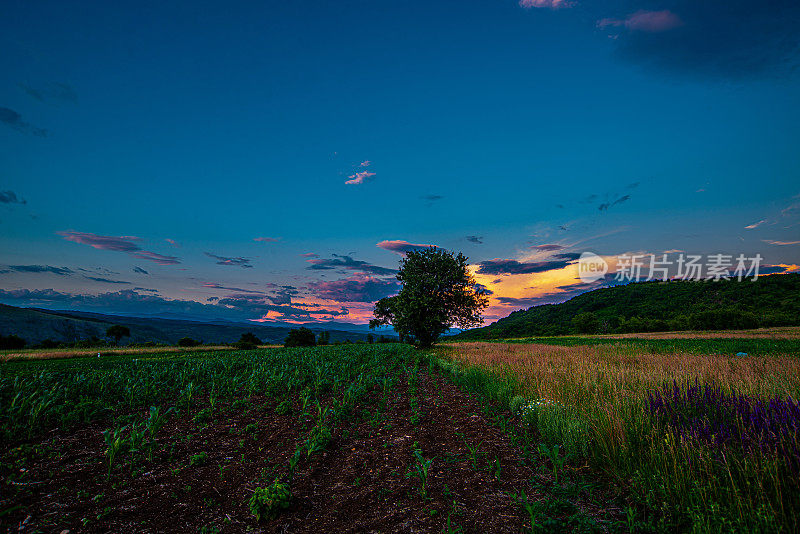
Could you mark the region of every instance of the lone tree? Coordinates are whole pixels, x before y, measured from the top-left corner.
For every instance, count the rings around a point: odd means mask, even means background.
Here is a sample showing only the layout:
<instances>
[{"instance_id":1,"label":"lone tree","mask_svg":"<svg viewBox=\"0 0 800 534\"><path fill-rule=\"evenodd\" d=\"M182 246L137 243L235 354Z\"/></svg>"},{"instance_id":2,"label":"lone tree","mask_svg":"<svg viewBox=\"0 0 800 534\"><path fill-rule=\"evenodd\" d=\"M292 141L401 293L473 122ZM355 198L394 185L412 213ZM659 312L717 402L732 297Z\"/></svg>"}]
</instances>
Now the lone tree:
<instances>
[{"instance_id":1,"label":"lone tree","mask_svg":"<svg viewBox=\"0 0 800 534\"><path fill-rule=\"evenodd\" d=\"M123 337L130 337L130 330L128 327L120 325L113 325L108 328L106 332L106 336L114 339L117 346Z\"/></svg>"},{"instance_id":2,"label":"lone tree","mask_svg":"<svg viewBox=\"0 0 800 534\"><path fill-rule=\"evenodd\" d=\"M410 336L420 348L430 347L445 331L454 326L465 328L479 326L482 321L481 312L488 304L488 297L485 291L477 285L472 275L467 268L467 258L460 253L456 254L433 247L421 250L409 251L401 262L397 278L401 283L401 289L398 295L381 299L375 304L374 317L370 322L370 328L386 325L392 325L402 340Z\"/></svg>"}]
</instances>

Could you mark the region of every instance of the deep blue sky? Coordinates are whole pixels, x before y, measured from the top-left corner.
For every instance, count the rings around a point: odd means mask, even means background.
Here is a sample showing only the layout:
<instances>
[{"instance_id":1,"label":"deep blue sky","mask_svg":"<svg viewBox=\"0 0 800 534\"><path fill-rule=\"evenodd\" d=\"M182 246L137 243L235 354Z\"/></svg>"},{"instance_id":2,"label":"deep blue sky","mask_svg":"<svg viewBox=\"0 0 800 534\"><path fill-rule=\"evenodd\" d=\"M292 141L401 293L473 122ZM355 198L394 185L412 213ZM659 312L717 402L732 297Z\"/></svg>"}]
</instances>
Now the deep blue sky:
<instances>
[{"instance_id":1,"label":"deep blue sky","mask_svg":"<svg viewBox=\"0 0 800 534\"><path fill-rule=\"evenodd\" d=\"M765 264L800 264L800 76L796 52L800 38L800 5L795 1L692 0L575 2L557 0L272 2L55 2L5 1L0 30L0 303L127 313L178 313L207 317L364 321L374 300L391 293L401 245L375 246L384 241L404 241L464 251L480 274L479 280L494 292L490 319L542 301L563 300L584 287L554 289L575 279L552 255L590 251L609 257L628 252L761 253ZM498 269L492 260L553 261L553 272L518 274ZM549 255L534 246L555 244Z\"/></svg>"}]
</instances>

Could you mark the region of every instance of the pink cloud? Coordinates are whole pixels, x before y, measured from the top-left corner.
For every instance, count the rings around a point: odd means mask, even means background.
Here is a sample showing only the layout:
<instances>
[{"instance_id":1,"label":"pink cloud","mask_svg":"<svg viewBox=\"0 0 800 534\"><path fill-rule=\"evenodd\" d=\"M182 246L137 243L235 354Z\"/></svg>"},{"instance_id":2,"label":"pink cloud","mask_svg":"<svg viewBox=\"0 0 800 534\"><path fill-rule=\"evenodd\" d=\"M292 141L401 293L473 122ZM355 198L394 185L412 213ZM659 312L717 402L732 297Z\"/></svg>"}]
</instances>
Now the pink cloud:
<instances>
[{"instance_id":1,"label":"pink cloud","mask_svg":"<svg viewBox=\"0 0 800 534\"><path fill-rule=\"evenodd\" d=\"M557 9L562 8L571 7L572 3L566 0L520 0L519 3L520 6L526 8L542 8Z\"/></svg>"},{"instance_id":2,"label":"pink cloud","mask_svg":"<svg viewBox=\"0 0 800 534\"><path fill-rule=\"evenodd\" d=\"M180 248L180 244L175 241L175 240L167 238L167 239L164 240L172 246L178 248Z\"/></svg>"},{"instance_id":3,"label":"pink cloud","mask_svg":"<svg viewBox=\"0 0 800 534\"><path fill-rule=\"evenodd\" d=\"M371 161L370 160L366 160L360 163L361 168L362 167L368 167L371 163Z\"/></svg>"},{"instance_id":4,"label":"pink cloud","mask_svg":"<svg viewBox=\"0 0 800 534\"><path fill-rule=\"evenodd\" d=\"M151 261L159 265L173 265L181 263L177 257L171 256L167 256L148 251L142 251L138 252L135 252L131 254L134 257Z\"/></svg>"},{"instance_id":5,"label":"pink cloud","mask_svg":"<svg viewBox=\"0 0 800 534\"><path fill-rule=\"evenodd\" d=\"M315 253L303 253L305 254L300 254L301 257L312 258L317 258L321 257L317 254Z\"/></svg>"},{"instance_id":6,"label":"pink cloud","mask_svg":"<svg viewBox=\"0 0 800 534\"><path fill-rule=\"evenodd\" d=\"M133 236L106 236L90 233L70 231L60 231L56 233L66 240L87 245L97 249L124 252L131 252L141 250L140 247L133 242L141 239Z\"/></svg>"},{"instance_id":7,"label":"pink cloud","mask_svg":"<svg viewBox=\"0 0 800 534\"><path fill-rule=\"evenodd\" d=\"M786 241L766 240L761 240L764 242L773 245L778 245L782 246L791 245L795 245L800 244L800 241Z\"/></svg>"},{"instance_id":8,"label":"pink cloud","mask_svg":"<svg viewBox=\"0 0 800 534\"><path fill-rule=\"evenodd\" d=\"M424 244L413 244L403 240L385 240L376 244L377 247L400 254L404 254L413 250L423 250L436 245Z\"/></svg>"},{"instance_id":9,"label":"pink cloud","mask_svg":"<svg viewBox=\"0 0 800 534\"><path fill-rule=\"evenodd\" d=\"M361 171L349 176L350 180L346 181L345 184L352 185L359 185L372 178L377 174L372 172L366 171Z\"/></svg>"},{"instance_id":10,"label":"pink cloud","mask_svg":"<svg viewBox=\"0 0 800 534\"><path fill-rule=\"evenodd\" d=\"M255 240L254 241L259 242L263 242L272 243L277 242L281 239L279 238L265 237L258 237L253 239Z\"/></svg>"},{"instance_id":11,"label":"pink cloud","mask_svg":"<svg viewBox=\"0 0 800 534\"><path fill-rule=\"evenodd\" d=\"M670 30L683 25L683 21L676 15L669 10L653 11L641 10L629 15L624 19L605 18L598 21L597 26L601 28L610 26L615 27L624 27L632 31L639 31L651 33L656 33Z\"/></svg>"}]
</instances>

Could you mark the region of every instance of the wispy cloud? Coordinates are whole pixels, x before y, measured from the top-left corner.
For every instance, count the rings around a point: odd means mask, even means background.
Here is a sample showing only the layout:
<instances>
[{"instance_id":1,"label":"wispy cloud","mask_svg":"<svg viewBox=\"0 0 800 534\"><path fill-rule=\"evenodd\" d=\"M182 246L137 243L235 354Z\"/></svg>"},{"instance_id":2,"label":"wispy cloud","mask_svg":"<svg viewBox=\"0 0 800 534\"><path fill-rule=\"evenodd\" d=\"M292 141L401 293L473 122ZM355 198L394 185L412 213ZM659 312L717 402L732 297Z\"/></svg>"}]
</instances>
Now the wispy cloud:
<instances>
[{"instance_id":1,"label":"wispy cloud","mask_svg":"<svg viewBox=\"0 0 800 534\"><path fill-rule=\"evenodd\" d=\"M3 107L0 107L0 122L22 133L25 133L41 137L46 137L48 134L47 130L36 127L22 120L22 116L17 112L11 109Z\"/></svg>"},{"instance_id":2,"label":"wispy cloud","mask_svg":"<svg viewBox=\"0 0 800 534\"><path fill-rule=\"evenodd\" d=\"M130 282L110 279L101 277L96 277L84 275L84 278L95 281L104 283L115 284L130 284Z\"/></svg>"},{"instance_id":3,"label":"wispy cloud","mask_svg":"<svg viewBox=\"0 0 800 534\"><path fill-rule=\"evenodd\" d=\"M57 234L61 236L66 240L90 246L97 249L121 252L133 252L140 251L141 247L134 241L140 241L140 238L133 236L105 236L91 233L71 231L58 231Z\"/></svg>"},{"instance_id":4,"label":"wispy cloud","mask_svg":"<svg viewBox=\"0 0 800 534\"><path fill-rule=\"evenodd\" d=\"M371 180L377 173L366 171L361 171L348 176L349 180L346 181L345 184L350 185L358 185L363 184L367 181Z\"/></svg>"},{"instance_id":5,"label":"wispy cloud","mask_svg":"<svg viewBox=\"0 0 800 534\"><path fill-rule=\"evenodd\" d=\"M316 270L324 270L343 269L353 271L360 271L365 273L369 273L377 275L385 275L396 274L396 270L373 265L367 262L353 259L351 256L334 254L332 259L310 259L306 261L311 264L307 269Z\"/></svg>"},{"instance_id":6,"label":"wispy cloud","mask_svg":"<svg viewBox=\"0 0 800 534\"><path fill-rule=\"evenodd\" d=\"M538 8L557 9L569 7L573 6L573 2L566 0L520 0L519 5L524 8Z\"/></svg>"},{"instance_id":7,"label":"wispy cloud","mask_svg":"<svg viewBox=\"0 0 800 534\"><path fill-rule=\"evenodd\" d=\"M368 167L371 163L371 161L369 160L365 160L358 165L361 167Z\"/></svg>"},{"instance_id":8,"label":"wispy cloud","mask_svg":"<svg viewBox=\"0 0 800 534\"><path fill-rule=\"evenodd\" d=\"M654 11L640 10L622 19L605 18L598 21L597 26L601 28L610 26L617 27L623 27L629 30L656 33L671 30L683 25L683 21L676 15L668 10Z\"/></svg>"},{"instance_id":9,"label":"wispy cloud","mask_svg":"<svg viewBox=\"0 0 800 534\"><path fill-rule=\"evenodd\" d=\"M208 252L204 252L207 256L217 260L216 264L220 265L241 267L244 268L250 268L254 267L250 264L251 260L249 258L239 257L227 257L216 255Z\"/></svg>"},{"instance_id":10,"label":"wispy cloud","mask_svg":"<svg viewBox=\"0 0 800 534\"><path fill-rule=\"evenodd\" d=\"M203 283L202 287L206 288L237 292L243 293L256 294L266 294L262 291L245 289L236 287L230 287L221 285L217 283Z\"/></svg>"},{"instance_id":11,"label":"wispy cloud","mask_svg":"<svg viewBox=\"0 0 800 534\"><path fill-rule=\"evenodd\" d=\"M134 266L132 270L133 270L133 272L141 274L149 275L149 272L144 269L137 266Z\"/></svg>"},{"instance_id":12,"label":"wispy cloud","mask_svg":"<svg viewBox=\"0 0 800 534\"><path fill-rule=\"evenodd\" d=\"M156 253L148 251L140 251L130 254L136 258L143 259L151 261L159 265L173 265L181 263L178 257L163 255Z\"/></svg>"},{"instance_id":13,"label":"wispy cloud","mask_svg":"<svg viewBox=\"0 0 800 534\"><path fill-rule=\"evenodd\" d=\"M609 208L627 201L631 198L630 195L624 195L619 197L612 201L602 203L597 207L601 211L607 211Z\"/></svg>"},{"instance_id":14,"label":"wispy cloud","mask_svg":"<svg viewBox=\"0 0 800 534\"><path fill-rule=\"evenodd\" d=\"M320 257L319 254L313 253L304 253L299 255L302 257L309 258L318 258Z\"/></svg>"},{"instance_id":15,"label":"wispy cloud","mask_svg":"<svg viewBox=\"0 0 800 534\"><path fill-rule=\"evenodd\" d=\"M50 273L62 276L68 276L74 274L74 271L66 267L55 267L47 265L8 265L7 268L11 271L23 273Z\"/></svg>"},{"instance_id":16,"label":"wispy cloud","mask_svg":"<svg viewBox=\"0 0 800 534\"><path fill-rule=\"evenodd\" d=\"M531 247L540 251L556 251L564 249L565 247L561 245L555 244L541 244L543 245L539 245Z\"/></svg>"},{"instance_id":17,"label":"wispy cloud","mask_svg":"<svg viewBox=\"0 0 800 534\"><path fill-rule=\"evenodd\" d=\"M420 199L424 200L429 203L432 203L443 199L444 197L441 195L431 194L427 194L429 195L424 195L420 196Z\"/></svg>"},{"instance_id":18,"label":"wispy cloud","mask_svg":"<svg viewBox=\"0 0 800 534\"><path fill-rule=\"evenodd\" d=\"M402 240L385 240L376 244L377 247L400 254L404 254L410 251L420 250L424 250L431 247L435 247L437 245L425 244L415 244Z\"/></svg>"},{"instance_id":19,"label":"wispy cloud","mask_svg":"<svg viewBox=\"0 0 800 534\"><path fill-rule=\"evenodd\" d=\"M142 239L134 236L105 236L92 233L71 231L72 230L55 232L66 240L90 246L96 249L127 253L136 258L148 260L160 265L172 265L181 263L179 258L172 256L167 256L144 250L136 243Z\"/></svg>"},{"instance_id":20,"label":"wispy cloud","mask_svg":"<svg viewBox=\"0 0 800 534\"><path fill-rule=\"evenodd\" d=\"M554 256L555 260L551 261L527 262L521 262L517 260L509 259L496 259L480 262L477 272L479 274L493 275L514 274L527 274L540 273L557 269L561 269L571 264L580 255L566 254L561 254Z\"/></svg>"},{"instance_id":21,"label":"wispy cloud","mask_svg":"<svg viewBox=\"0 0 800 534\"><path fill-rule=\"evenodd\" d=\"M175 240L168 238L166 238L165 241L173 247L178 248L180 248L180 244Z\"/></svg>"},{"instance_id":22,"label":"wispy cloud","mask_svg":"<svg viewBox=\"0 0 800 534\"><path fill-rule=\"evenodd\" d=\"M24 205L28 203L22 198L17 196L15 192L9 190L5 191L0 191L0 204L17 204Z\"/></svg>"},{"instance_id":23,"label":"wispy cloud","mask_svg":"<svg viewBox=\"0 0 800 534\"><path fill-rule=\"evenodd\" d=\"M755 223L748 225L743 228L747 229L754 229L762 225L767 222L767 219L763 219Z\"/></svg>"},{"instance_id":24,"label":"wispy cloud","mask_svg":"<svg viewBox=\"0 0 800 534\"><path fill-rule=\"evenodd\" d=\"M257 237L253 239L255 240L253 241L259 242L270 243L274 243L280 241L281 238L265 237Z\"/></svg>"},{"instance_id":25,"label":"wispy cloud","mask_svg":"<svg viewBox=\"0 0 800 534\"><path fill-rule=\"evenodd\" d=\"M790 241L768 240L761 240L764 242L771 245L777 245L781 246L794 245L800 244L800 241Z\"/></svg>"},{"instance_id":26,"label":"wispy cloud","mask_svg":"<svg viewBox=\"0 0 800 534\"><path fill-rule=\"evenodd\" d=\"M464 238L469 242L475 244L483 244L483 237L481 236L469 235Z\"/></svg>"},{"instance_id":27,"label":"wispy cloud","mask_svg":"<svg viewBox=\"0 0 800 534\"><path fill-rule=\"evenodd\" d=\"M77 104L78 98L77 92L71 85L64 83L52 82L36 87L22 83L18 84L19 88L29 96L41 102L49 100L59 100Z\"/></svg>"}]
</instances>

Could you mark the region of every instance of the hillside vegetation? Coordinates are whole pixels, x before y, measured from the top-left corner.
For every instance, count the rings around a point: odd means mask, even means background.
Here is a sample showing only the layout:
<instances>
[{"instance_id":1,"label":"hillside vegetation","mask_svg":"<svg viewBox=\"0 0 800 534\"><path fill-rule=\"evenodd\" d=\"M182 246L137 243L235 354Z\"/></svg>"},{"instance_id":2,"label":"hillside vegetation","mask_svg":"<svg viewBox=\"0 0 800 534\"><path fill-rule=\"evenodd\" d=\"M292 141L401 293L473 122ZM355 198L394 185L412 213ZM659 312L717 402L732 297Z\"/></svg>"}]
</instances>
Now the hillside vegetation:
<instances>
[{"instance_id":1,"label":"hillside vegetation","mask_svg":"<svg viewBox=\"0 0 800 534\"><path fill-rule=\"evenodd\" d=\"M7 336L13 335L25 340L27 346L39 344L48 340L58 343L72 343L93 338L103 340L108 327L117 324L129 327L131 335L124 341L132 343L158 343L171 345L186 337L209 343L231 343L239 339L241 335L250 332L268 344L278 344L283 342L293 325L279 326L264 326L257 324L229 323L213 323L151 317L128 317L81 312L21 308L0 304L0 335ZM369 332L359 332L326 327L311 328L314 333L329 331L329 342L366 340Z\"/></svg>"},{"instance_id":2,"label":"hillside vegetation","mask_svg":"<svg viewBox=\"0 0 800 534\"><path fill-rule=\"evenodd\" d=\"M719 330L800 325L800 274L764 276L756 280L642 282L599 289L579 295L564 303L535 306L527 310L518 311L486 327L470 330L457 335L454 339L486 339L583 333L612 333L690 330Z\"/></svg>"}]
</instances>

